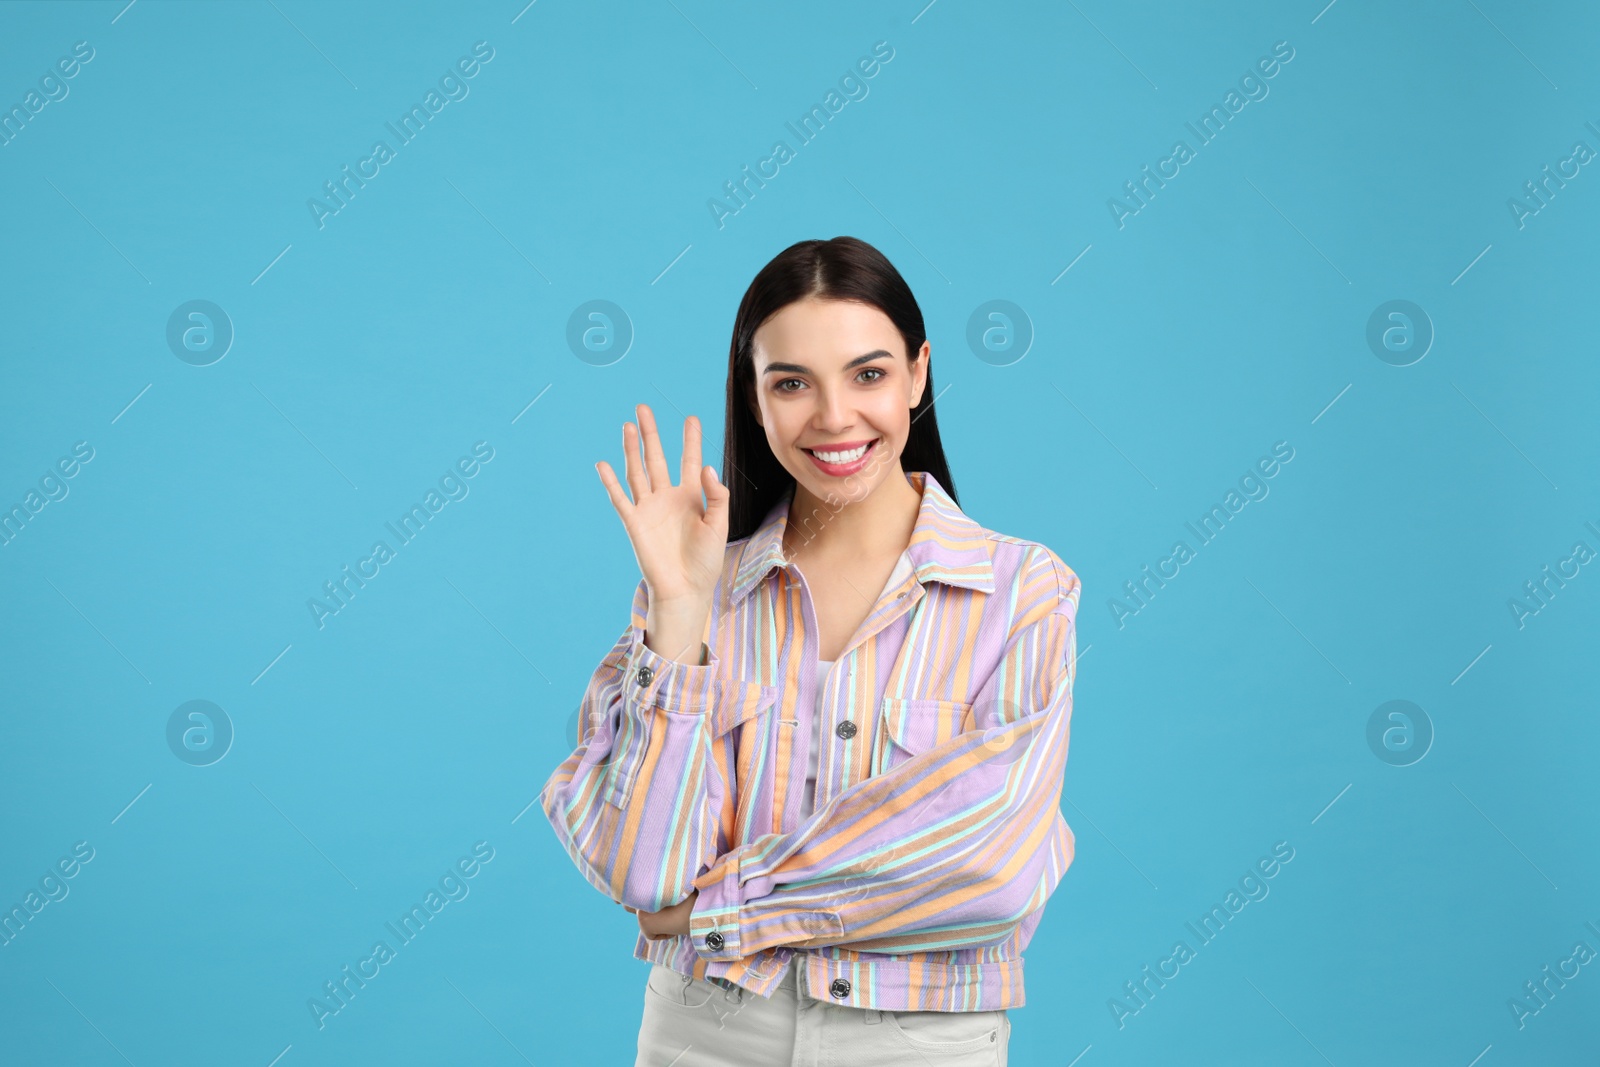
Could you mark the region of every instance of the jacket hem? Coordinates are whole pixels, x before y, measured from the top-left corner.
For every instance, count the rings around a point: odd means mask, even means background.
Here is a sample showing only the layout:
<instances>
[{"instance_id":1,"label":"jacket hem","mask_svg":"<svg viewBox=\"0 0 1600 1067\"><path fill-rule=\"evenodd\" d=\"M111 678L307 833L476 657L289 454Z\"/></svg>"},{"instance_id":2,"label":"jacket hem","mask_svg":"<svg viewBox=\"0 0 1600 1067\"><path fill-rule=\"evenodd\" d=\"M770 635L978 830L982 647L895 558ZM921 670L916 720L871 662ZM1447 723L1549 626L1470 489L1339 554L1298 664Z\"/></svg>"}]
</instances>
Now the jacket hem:
<instances>
[{"instance_id":1,"label":"jacket hem","mask_svg":"<svg viewBox=\"0 0 1600 1067\"><path fill-rule=\"evenodd\" d=\"M989 962L958 963L857 954L845 959L782 947L735 960L707 960L684 934L662 939L646 938L641 931L636 941L634 958L655 962L687 976L740 987L769 999L792 967L801 967L800 991L807 998L860 1009L965 1012L1019 1008L1025 1005L1023 957ZM834 987L838 978L849 984Z\"/></svg>"}]
</instances>

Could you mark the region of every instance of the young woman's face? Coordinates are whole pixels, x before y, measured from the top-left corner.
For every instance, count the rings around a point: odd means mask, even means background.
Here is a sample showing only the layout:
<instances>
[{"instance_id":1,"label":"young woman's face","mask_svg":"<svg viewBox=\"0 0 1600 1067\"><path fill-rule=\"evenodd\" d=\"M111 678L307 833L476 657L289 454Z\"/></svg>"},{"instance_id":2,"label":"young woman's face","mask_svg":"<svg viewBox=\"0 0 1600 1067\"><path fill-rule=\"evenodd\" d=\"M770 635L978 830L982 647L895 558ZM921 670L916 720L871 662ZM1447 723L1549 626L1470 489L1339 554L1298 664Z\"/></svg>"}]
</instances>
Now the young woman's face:
<instances>
[{"instance_id":1,"label":"young woman's face","mask_svg":"<svg viewBox=\"0 0 1600 1067\"><path fill-rule=\"evenodd\" d=\"M903 477L900 460L909 437L912 408L919 404L926 380L930 346L925 340L915 364L908 362L904 339L885 313L862 302L807 298L782 308L758 328L753 339L756 414L774 454L789 473L819 499L862 500L891 475Z\"/></svg>"}]
</instances>

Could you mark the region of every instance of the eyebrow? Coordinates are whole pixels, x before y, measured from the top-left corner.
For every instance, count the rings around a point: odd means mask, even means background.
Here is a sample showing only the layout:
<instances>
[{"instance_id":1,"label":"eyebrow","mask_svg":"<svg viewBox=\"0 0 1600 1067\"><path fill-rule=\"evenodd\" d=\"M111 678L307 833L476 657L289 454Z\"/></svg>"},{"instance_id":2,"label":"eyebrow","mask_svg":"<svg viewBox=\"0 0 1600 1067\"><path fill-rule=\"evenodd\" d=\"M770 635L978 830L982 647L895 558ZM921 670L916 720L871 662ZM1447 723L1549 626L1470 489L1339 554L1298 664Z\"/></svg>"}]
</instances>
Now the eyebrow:
<instances>
[{"instance_id":1,"label":"eyebrow","mask_svg":"<svg viewBox=\"0 0 1600 1067\"><path fill-rule=\"evenodd\" d=\"M879 349L857 357L849 362L843 369L847 371L877 359L884 358L892 358L892 354L886 350ZM802 365L784 362L773 362L766 367L764 373L812 373L810 369Z\"/></svg>"}]
</instances>

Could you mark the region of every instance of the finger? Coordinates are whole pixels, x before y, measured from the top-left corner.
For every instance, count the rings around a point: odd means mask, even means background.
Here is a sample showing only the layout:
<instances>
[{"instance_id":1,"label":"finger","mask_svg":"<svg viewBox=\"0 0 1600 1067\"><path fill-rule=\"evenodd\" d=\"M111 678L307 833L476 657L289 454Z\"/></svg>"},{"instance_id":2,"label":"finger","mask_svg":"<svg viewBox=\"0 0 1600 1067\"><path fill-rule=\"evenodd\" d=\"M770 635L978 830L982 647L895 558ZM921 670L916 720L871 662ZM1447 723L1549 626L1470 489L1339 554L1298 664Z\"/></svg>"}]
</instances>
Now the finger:
<instances>
[{"instance_id":1,"label":"finger","mask_svg":"<svg viewBox=\"0 0 1600 1067\"><path fill-rule=\"evenodd\" d=\"M626 422L623 427L625 470L627 483L632 494L632 502L637 505L649 491L650 485L639 456L639 430L632 422Z\"/></svg>"},{"instance_id":2,"label":"finger","mask_svg":"<svg viewBox=\"0 0 1600 1067\"><path fill-rule=\"evenodd\" d=\"M616 477L615 473L608 463L601 461L595 465L613 507L626 526L633 506Z\"/></svg>"},{"instance_id":3,"label":"finger","mask_svg":"<svg viewBox=\"0 0 1600 1067\"><path fill-rule=\"evenodd\" d=\"M706 496L706 510L703 521L715 529L726 532L728 525L731 493L721 482L714 467L708 465L701 468L701 486Z\"/></svg>"},{"instance_id":4,"label":"finger","mask_svg":"<svg viewBox=\"0 0 1600 1067\"><path fill-rule=\"evenodd\" d=\"M630 913L637 914L637 909L627 905L623 905L626 911Z\"/></svg>"},{"instance_id":5,"label":"finger","mask_svg":"<svg viewBox=\"0 0 1600 1067\"><path fill-rule=\"evenodd\" d=\"M679 484L683 486L693 485L698 482L702 448L702 431L698 418L692 415L685 418L683 433L683 451L680 466Z\"/></svg>"},{"instance_id":6,"label":"finger","mask_svg":"<svg viewBox=\"0 0 1600 1067\"><path fill-rule=\"evenodd\" d=\"M664 490L672 488L672 482L653 414L647 405L639 404L637 410L640 428L644 437L644 448L645 464L652 490Z\"/></svg>"}]
</instances>

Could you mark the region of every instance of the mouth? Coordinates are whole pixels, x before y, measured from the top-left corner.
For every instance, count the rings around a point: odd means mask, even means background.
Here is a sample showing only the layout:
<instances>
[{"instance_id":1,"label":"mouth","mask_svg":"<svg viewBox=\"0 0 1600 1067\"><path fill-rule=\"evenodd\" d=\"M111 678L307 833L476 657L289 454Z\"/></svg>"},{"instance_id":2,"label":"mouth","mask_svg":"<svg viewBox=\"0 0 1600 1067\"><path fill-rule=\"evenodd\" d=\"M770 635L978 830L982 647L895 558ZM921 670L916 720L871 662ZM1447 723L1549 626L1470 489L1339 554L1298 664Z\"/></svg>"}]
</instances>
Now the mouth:
<instances>
[{"instance_id":1,"label":"mouth","mask_svg":"<svg viewBox=\"0 0 1600 1067\"><path fill-rule=\"evenodd\" d=\"M822 473L835 477L849 476L863 469L874 454L881 439L873 439L863 442L846 442L841 445L820 449L801 448Z\"/></svg>"}]
</instances>

